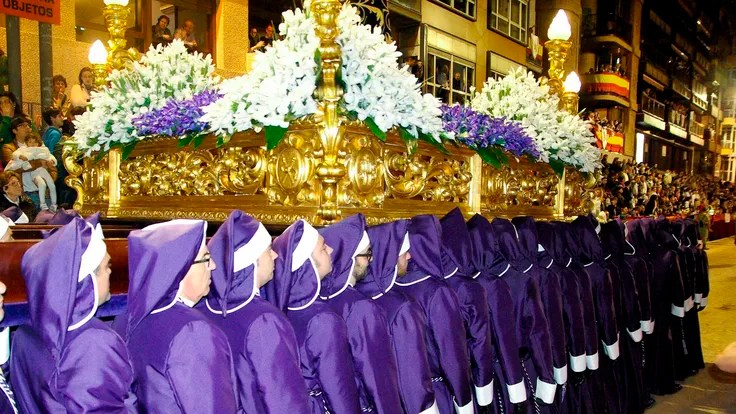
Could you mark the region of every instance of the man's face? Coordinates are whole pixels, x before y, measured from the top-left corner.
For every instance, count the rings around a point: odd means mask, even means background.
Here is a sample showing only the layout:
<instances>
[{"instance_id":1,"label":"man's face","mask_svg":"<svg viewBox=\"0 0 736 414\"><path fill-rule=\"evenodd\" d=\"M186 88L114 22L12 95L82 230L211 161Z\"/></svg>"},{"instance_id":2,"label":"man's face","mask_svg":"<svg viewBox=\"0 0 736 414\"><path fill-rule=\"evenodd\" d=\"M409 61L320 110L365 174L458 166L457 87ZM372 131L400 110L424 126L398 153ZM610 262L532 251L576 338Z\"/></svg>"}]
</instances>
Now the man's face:
<instances>
[{"instance_id":1,"label":"man's face","mask_svg":"<svg viewBox=\"0 0 736 414\"><path fill-rule=\"evenodd\" d=\"M184 24L183 28L187 34L191 34L193 31L194 27L194 23L191 21L186 21Z\"/></svg>"},{"instance_id":2,"label":"man's face","mask_svg":"<svg viewBox=\"0 0 736 414\"><path fill-rule=\"evenodd\" d=\"M407 250L407 252L399 256L397 264L397 276L399 277L403 277L407 272L408 262L411 258L411 256L409 252Z\"/></svg>"},{"instance_id":3,"label":"man's face","mask_svg":"<svg viewBox=\"0 0 736 414\"><path fill-rule=\"evenodd\" d=\"M254 38L257 36L257 30L256 28L252 28L250 31L250 36Z\"/></svg>"},{"instance_id":4,"label":"man's face","mask_svg":"<svg viewBox=\"0 0 736 414\"><path fill-rule=\"evenodd\" d=\"M102 261L96 270L93 276L96 277L97 287L97 293L98 302L100 305L106 302L110 299L110 286L111 264L111 257L107 252Z\"/></svg>"},{"instance_id":5,"label":"man's face","mask_svg":"<svg viewBox=\"0 0 736 414\"><path fill-rule=\"evenodd\" d=\"M269 244L269 246L259 257L256 262L256 276L258 289L273 279L274 267L274 262L278 255Z\"/></svg>"},{"instance_id":6,"label":"man's face","mask_svg":"<svg viewBox=\"0 0 736 414\"><path fill-rule=\"evenodd\" d=\"M274 31L273 27L269 25L269 26L266 27L265 31L266 37L270 37L269 38L273 36Z\"/></svg>"},{"instance_id":7,"label":"man's face","mask_svg":"<svg viewBox=\"0 0 736 414\"><path fill-rule=\"evenodd\" d=\"M369 263L372 261L372 247L368 246L355 257L355 264L353 268L352 277L356 282L362 280L366 275Z\"/></svg>"},{"instance_id":8,"label":"man's face","mask_svg":"<svg viewBox=\"0 0 736 414\"><path fill-rule=\"evenodd\" d=\"M333 250L331 247L326 244L323 237L320 235L318 241L313 251L312 256L316 266L320 280L329 274L332 270L332 263L331 254Z\"/></svg>"},{"instance_id":9,"label":"man's face","mask_svg":"<svg viewBox=\"0 0 736 414\"><path fill-rule=\"evenodd\" d=\"M209 293L211 281L211 273L216 267L215 263L211 260L209 251L205 245L200 250L189 270L182 282L182 290L181 294L190 300L196 303L203 297Z\"/></svg>"}]
</instances>

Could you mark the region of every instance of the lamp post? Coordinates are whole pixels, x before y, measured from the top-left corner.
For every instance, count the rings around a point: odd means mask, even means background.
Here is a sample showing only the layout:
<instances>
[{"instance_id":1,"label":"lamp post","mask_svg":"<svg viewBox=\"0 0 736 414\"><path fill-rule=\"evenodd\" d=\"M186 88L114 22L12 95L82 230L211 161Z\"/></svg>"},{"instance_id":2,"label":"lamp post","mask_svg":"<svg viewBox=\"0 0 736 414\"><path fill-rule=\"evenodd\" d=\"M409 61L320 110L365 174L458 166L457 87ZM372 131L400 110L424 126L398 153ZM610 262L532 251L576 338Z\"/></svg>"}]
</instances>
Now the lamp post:
<instances>
[{"instance_id":1,"label":"lamp post","mask_svg":"<svg viewBox=\"0 0 736 414\"><path fill-rule=\"evenodd\" d=\"M571 36L571 27L564 10L560 9L550 25L547 32L549 40L544 45L548 50L548 57L550 65L548 72L550 92L559 96L562 96L562 79L564 75L564 64L568 53L572 45L569 40Z\"/></svg>"},{"instance_id":2,"label":"lamp post","mask_svg":"<svg viewBox=\"0 0 736 414\"><path fill-rule=\"evenodd\" d=\"M100 40L96 40L91 47L88 55L88 59L92 67L93 72L95 76L95 85L99 87L105 84L108 71L108 66L107 61L108 57L108 53L103 44Z\"/></svg>"},{"instance_id":3,"label":"lamp post","mask_svg":"<svg viewBox=\"0 0 736 414\"><path fill-rule=\"evenodd\" d=\"M105 6L103 10L103 15L110 37L108 41L109 49L109 64L112 69L121 69L138 58L138 53L136 49L125 50L127 42L125 38L125 33L128 26L128 20L130 13L128 6L128 0L104 0Z\"/></svg>"},{"instance_id":4,"label":"lamp post","mask_svg":"<svg viewBox=\"0 0 736 414\"><path fill-rule=\"evenodd\" d=\"M563 84L564 93L562 94L561 105L563 109L572 114L577 114L578 112L579 92L581 88L581 82L575 71L572 71L566 78Z\"/></svg>"}]
</instances>

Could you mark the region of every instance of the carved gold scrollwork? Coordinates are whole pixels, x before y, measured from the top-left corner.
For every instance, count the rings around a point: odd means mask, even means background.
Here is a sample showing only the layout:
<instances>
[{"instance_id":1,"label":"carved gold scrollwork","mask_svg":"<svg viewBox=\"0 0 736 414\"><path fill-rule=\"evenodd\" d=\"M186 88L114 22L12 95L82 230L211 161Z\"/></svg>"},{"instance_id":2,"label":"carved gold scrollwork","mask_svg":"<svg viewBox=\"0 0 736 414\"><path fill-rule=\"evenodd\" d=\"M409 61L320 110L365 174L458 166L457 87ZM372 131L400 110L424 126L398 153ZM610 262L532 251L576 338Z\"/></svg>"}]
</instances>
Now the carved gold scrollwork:
<instances>
[{"instance_id":1,"label":"carved gold scrollwork","mask_svg":"<svg viewBox=\"0 0 736 414\"><path fill-rule=\"evenodd\" d=\"M596 179L592 176L587 176L574 169L569 168L566 172L565 191L565 204L564 208L565 216L572 216L586 214L592 210L592 201L588 189L593 187Z\"/></svg>"},{"instance_id":2,"label":"carved gold scrollwork","mask_svg":"<svg viewBox=\"0 0 736 414\"><path fill-rule=\"evenodd\" d=\"M401 199L411 199L419 195L425 188L428 171L428 163L431 158L417 156L409 157L405 152L386 148L384 154L384 170L386 178L387 189L390 196ZM423 163L421 158L425 158Z\"/></svg>"},{"instance_id":3,"label":"carved gold scrollwork","mask_svg":"<svg viewBox=\"0 0 736 414\"><path fill-rule=\"evenodd\" d=\"M343 157L347 168L347 175L338 183L339 204L343 206L356 207L377 207L382 205L384 198L382 146L376 138L366 133L345 133L343 140L343 147L339 154Z\"/></svg>"},{"instance_id":4,"label":"carved gold scrollwork","mask_svg":"<svg viewBox=\"0 0 736 414\"><path fill-rule=\"evenodd\" d=\"M261 147L255 147L253 148L228 148L221 150L221 155L217 163L220 183L225 191L237 194L254 194L263 188L267 166L266 151Z\"/></svg>"},{"instance_id":5,"label":"carved gold scrollwork","mask_svg":"<svg viewBox=\"0 0 736 414\"><path fill-rule=\"evenodd\" d=\"M427 188L422 194L424 200L441 201L459 203L467 203L471 179L469 164L468 160L447 159L443 160L438 160L434 158L430 166L427 178Z\"/></svg>"},{"instance_id":6,"label":"carved gold scrollwork","mask_svg":"<svg viewBox=\"0 0 736 414\"><path fill-rule=\"evenodd\" d=\"M64 166L69 174L65 180L66 184L73 188L77 193L77 200L75 203L75 209L79 209L85 204L102 204L106 203L108 196L108 179L109 173L108 171L107 156L95 164L92 158L84 158L81 163L78 159L78 154L73 146L65 146L63 150L63 158Z\"/></svg>"},{"instance_id":7,"label":"carved gold scrollwork","mask_svg":"<svg viewBox=\"0 0 736 414\"><path fill-rule=\"evenodd\" d=\"M273 150L268 163L268 196L269 202L280 205L291 206L315 203L319 196L315 188L320 188L315 183L315 165L319 160L313 156L317 149L315 145L320 143L313 137L308 137L299 132L290 132L279 145Z\"/></svg>"},{"instance_id":8,"label":"carved gold scrollwork","mask_svg":"<svg viewBox=\"0 0 736 414\"><path fill-rule=\"evenodd\" d=\"M541 164L536 164L523 160L516 161L512 159L510 164L499 169L484 164L482 171L482 188L481 205L483 210L498 212L503 212L512 210L527 213L539 208L554 208L556 199L558 178L548 166ZM542 210L537 214L545 214Z\"/></svg>"},{"instance_id":9,"label":"carved gold scrollwork","mask_svg":"<svg viewBox=\"0 0 736 414\"><path fill-rule=\"evenodd\" d=\"M143 196L216 195L220 193L220 185L217 172L215 156L209 151L203 150L201 151L182 151L171 153L145 154L133 157L121 163L119 176L121 196L126 196L130 195Z\"/></svg>"}]
</instances>

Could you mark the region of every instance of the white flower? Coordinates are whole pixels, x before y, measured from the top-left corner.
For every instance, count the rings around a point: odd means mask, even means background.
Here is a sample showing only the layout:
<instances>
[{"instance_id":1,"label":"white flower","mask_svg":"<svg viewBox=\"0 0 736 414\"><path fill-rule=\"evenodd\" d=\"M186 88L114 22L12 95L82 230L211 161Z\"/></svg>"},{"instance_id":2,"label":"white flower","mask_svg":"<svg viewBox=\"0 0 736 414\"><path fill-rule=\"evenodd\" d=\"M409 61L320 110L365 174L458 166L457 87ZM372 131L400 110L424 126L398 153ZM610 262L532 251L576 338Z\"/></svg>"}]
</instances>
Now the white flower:
<instances>
[{"instance_id":1,"label":"white flower","mask_svg":"<svg viewBox=\"0 0 736 414\"><path fill-rule=\"evenodd\" d=\"M526 131L534 140L540 155L540 161L548 162L552 159L571 165L585 172L591 172L600 167L600 151L594 146L595 140L586 123L577 115L573 115L559 109L559 98L549 93L549 87L544 82L536 80L531 72L526 72L522 67L512 71L504 78L497 80L489 78L485 83L482 91L474 94L471 105L474 110L496 117L506 117L520 122Z\"/></svg>"}]
</instances>

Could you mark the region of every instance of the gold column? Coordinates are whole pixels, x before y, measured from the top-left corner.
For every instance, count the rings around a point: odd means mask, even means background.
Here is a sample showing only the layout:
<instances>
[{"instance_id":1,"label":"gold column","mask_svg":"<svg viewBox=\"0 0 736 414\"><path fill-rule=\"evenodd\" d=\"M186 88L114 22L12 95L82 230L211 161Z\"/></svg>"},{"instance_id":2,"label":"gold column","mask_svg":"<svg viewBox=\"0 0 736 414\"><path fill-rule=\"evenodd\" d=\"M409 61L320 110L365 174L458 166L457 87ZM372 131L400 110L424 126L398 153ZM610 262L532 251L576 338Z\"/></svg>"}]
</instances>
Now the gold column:
<instances>
[{"instance_id":1,"label":"gold column","mask_svg":"<svg viewBox=\"0 0 736 414\"><path fill-rule=\"evenodd\" d=\"M128 6L128 0L105 0L105 6L103 10L103 15L110 37L108 41L109 50L109 64L112 69L121 69L129 65L135 60L139 59L139 52L133 48L126 50L127 41L125 37L125 33L128 27L128 20L130 13Z\"/></svg>"},{"instance_id":2,"label":"gold column","mask_svg":"<svg viewBox=\"0 0 736 414\"><path fill-rule=\"evenodd\" d=\"M562 86L565 73L564 66L568 52L572 46L572 42L555 39L547 41L544 46L548 49L548 55L550 66L548 72L550 91L550 93L560 96L563 90Z\"/></svg>"},{"instance_id":3,"label":"gold column","mask_svg":"<svg viewBox=\"0 0 736 414\"><path fill-rule=\"evenodd\" d=\"M318 101L318 113L322 118L319 133L322 146L320 157L322 161L317 168L316 173L321 183L320 206L317 213L317 224L332 222L341 216L341 212L338 207L338 194L337 183L346 173L345 167L339 160L339 148L343 137L337 112L337 104L343 93L337 82L336 76L341 63L341 50L335 40L338 34L337 17L341 8L341 2L337 0L314 0L311 6L311 10L316 22L316 32L320 40L319 49L322 67L322 75L315 92L315 97Z\"/></svg>"}]
</instances>

